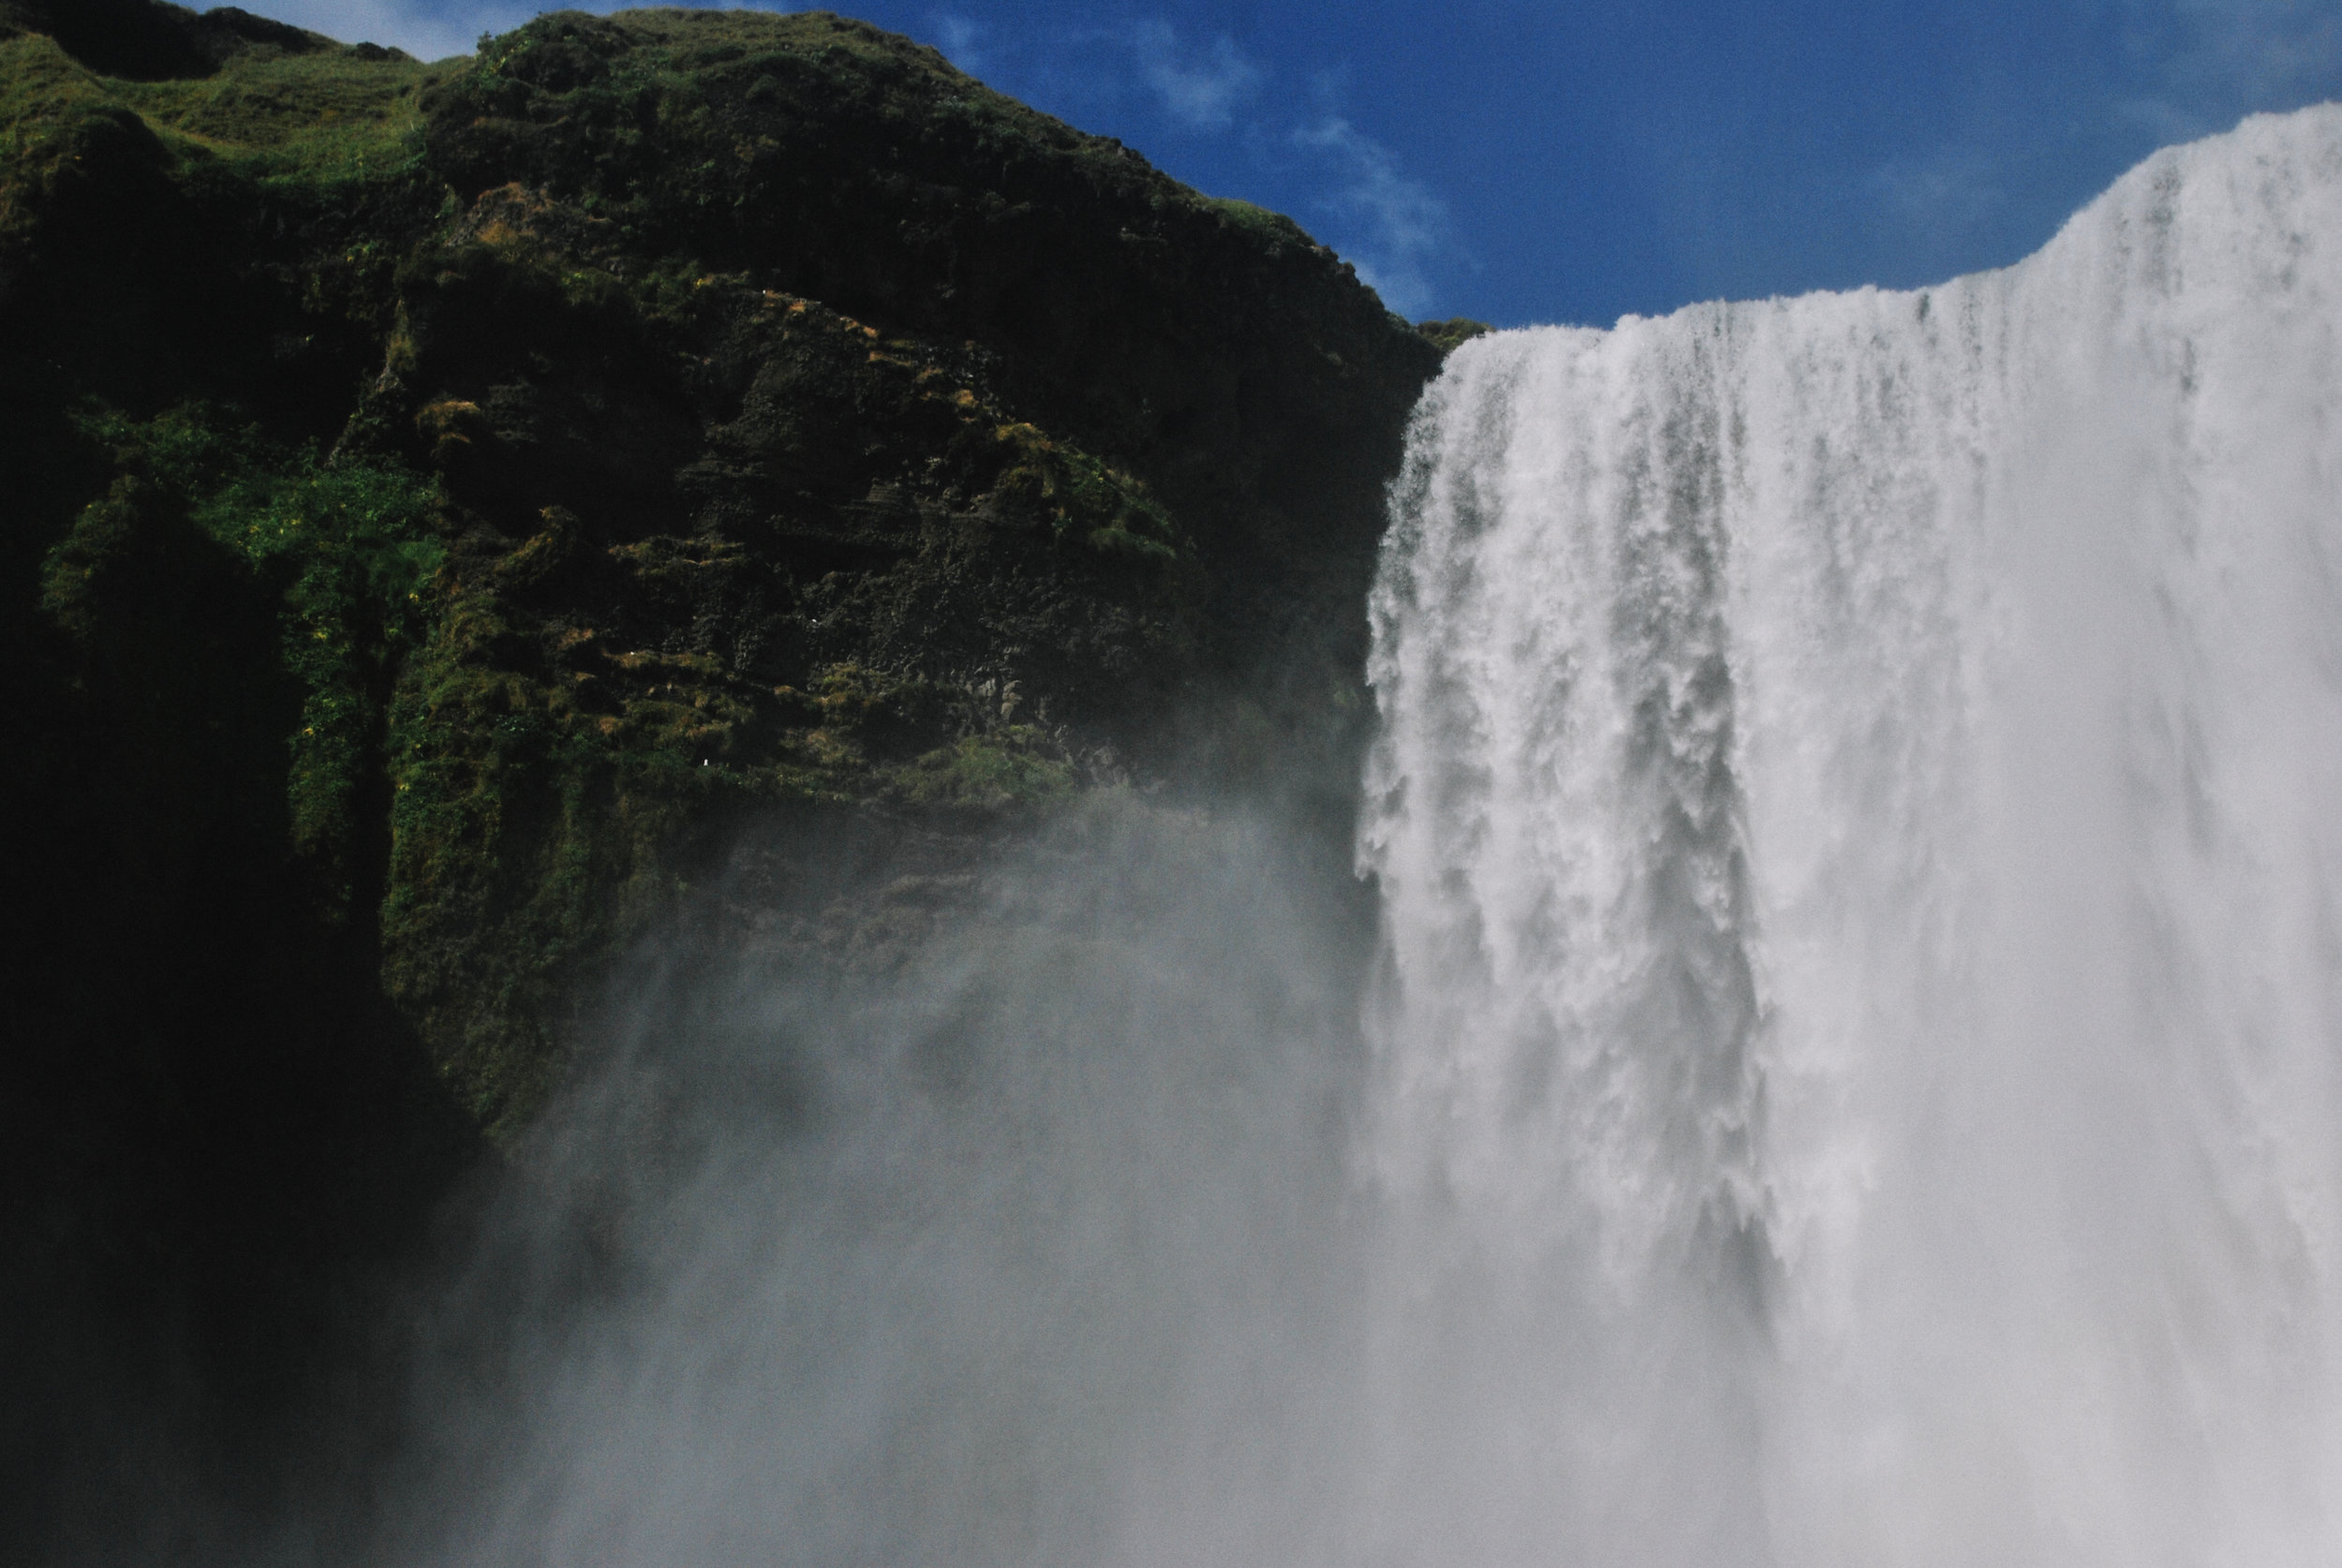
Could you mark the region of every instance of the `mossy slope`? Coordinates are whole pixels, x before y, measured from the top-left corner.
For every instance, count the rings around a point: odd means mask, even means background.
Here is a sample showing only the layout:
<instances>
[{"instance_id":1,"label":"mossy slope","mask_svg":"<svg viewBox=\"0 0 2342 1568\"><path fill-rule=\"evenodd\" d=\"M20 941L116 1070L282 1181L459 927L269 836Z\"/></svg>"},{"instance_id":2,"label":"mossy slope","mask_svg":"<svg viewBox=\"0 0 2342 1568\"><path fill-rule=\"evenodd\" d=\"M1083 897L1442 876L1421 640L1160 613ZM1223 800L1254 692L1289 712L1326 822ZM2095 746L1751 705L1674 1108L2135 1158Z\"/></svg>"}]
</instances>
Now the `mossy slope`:
<instances>
[{"instance_id":1,"label":"mossy slope","mask_svg":"<svg viewBox=\"0 0 2342 1568\"><path fill-rule=\"evenodd\" d=\"M151 6L159 59L178 38L183 75L110 78L36 31L0 41L9 118L0 203L0 278L30 460L80 463L27 546L135 449L204 437L245 450L239 475L180 473L173 504L226 517L272 489L253 463L407 472L406 558L434 561L398 612L409 629L372 698L334 702L336 765L390 778L381 934L389 989L489 1126L526 1113L556 1066L563 1014L598 962L672 895L725 821L770 806L998 810L1085 783L1196 776L1341 795L1355 721L1359 598L1398 422L1437 354L1289 221L1184 189L1130 153L993 95L926 50L837 16L666 11L547 18L441 67ZM348 857L350 824L329 845L303 827L295 852ZM294 749L295 794L324 742L305 733Z\"/></svg>"},{"instance_id":2,"label":"mossy slope","mask_svg":"<svg viewBox=\"0 0 2342 1568\"><path fill-rule=\"evenodd\" d=\"M22 1125L7 1174L23 1280L76 1277L89 1322L175 1323L247 1392L264 1348L411 1226L482 1131L519 1128L558 1078L578 1011L626 943L668 914L748 822L788 822L793 844L978 841L1097 788L1277 796L1341 830L1359 733L1363 595L1403 418L1442 348L1387 315L1344 264L1282 216L1182 188L1136 155L987 91L930 51L837 16L664 10L546 19L431 66L245 16L128 0L0 0L0 576L20 717L0 739L0 803L30 836L6 939L29 1046L6 1079Z\"/></svg>"}]
</instances>

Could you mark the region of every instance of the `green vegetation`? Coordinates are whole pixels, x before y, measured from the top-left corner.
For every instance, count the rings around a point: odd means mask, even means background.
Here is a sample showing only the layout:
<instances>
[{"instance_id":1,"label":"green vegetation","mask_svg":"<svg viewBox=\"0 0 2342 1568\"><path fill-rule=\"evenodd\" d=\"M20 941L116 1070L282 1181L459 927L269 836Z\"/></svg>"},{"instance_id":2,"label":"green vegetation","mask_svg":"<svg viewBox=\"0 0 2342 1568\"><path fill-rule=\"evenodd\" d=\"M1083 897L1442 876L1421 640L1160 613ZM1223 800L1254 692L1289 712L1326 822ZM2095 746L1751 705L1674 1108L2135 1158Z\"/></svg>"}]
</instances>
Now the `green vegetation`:
<instances>
[{"instance_id":1,"label":"green vegetation","mask_svg":"<svg viewBox=\"0 0 2342 1568\"><path fill-rule=\"evenodd\" d=\"M957 907L939 892L1042 822L1112 807L1175 815L1235 794L1318 824L1341 864L1365 720L1360 614L1404 418L1440 353L1287 218L1183 188L1136 155L998 96L913 43L823 12L556 13L432 67L224 8L203 15L153 0L0 0L0 641L18 684L0 742L0 807L24 838L0 938L21 1043L0 1066L0 1092L38 1110L0 1150L0 1289L59 1303L0 1376L0 1407L46 1413L0 1433L0 1505L33 1543L103 1539L109 1498L152 1495L151 1464L87 1489L82 1536L60 1526L57 1453L163 1453L86 1399L82 1369L138 1345L158 1405L228 1389L258 1434L305 1430L284 1402L335 1300L366 1294L488 1137L509 1141L544 1106L624 954L680 921L717 956L882 969ZM264 1443L249 1474L304 1474ZM169 1554L244 1558L171 1533Z\"/></svg>"},{"instance_id":2,"label":"green vegetation","mask_svg":"<svg viewBox=\"0 0 2342 1568\"><path fill-rule=\"evenodd\" d=\"M410 61L386 61L338 52L310 56L240 55L209 79L114 84L113 91L184 156L217 156L256 176L330 185L412 172L420 160L422 122L416 99L444 73Z\"/></svg>"},{"instance_id":3,"label":"green vegetation","mask_svg":"<svg viewBox=\"0 0 2342 1568\"><path fill-rule=\"evenodd\" d=\"M113 99L97 78L72 60L46 36L23 35L0 40L0 242L22 234L35 220L35 204L72 176L93 144L106 139L127 140L152 131Z\"/></svg>"},{"instance_id":4,"label":"green vegetation","mask_svg":"<svg viewBox=\"0 0 2342 1568\"><path fill-rule=\"evenodd\" d=\"M80 420L82 435L111 451L113 464L235 555L281 602L282 667L304 692L298 728L286 738L289 812L293 850L318 865L337 918L345 918L360 886L366 808L377 805L388 694L406 658L430 639L434 580L445 556L437 484L396 465L361 460L327 465L314 448L287 449L198 405L141 423L111 410L91 411ZM43 596L53 614L67 614L87 584L79 528L52 553Z\"/></svg>"},{"instance_id":5,"label":"green vegetation","mask_svg":"<svg viewBox=\"0 0 2342 1568\"><path fill-rule=\"evenodd\" d=\"M174 159L197 165L215 160L239 176L327 186L412 174L422 152L418 96L445 73L408 60L340 50L301 56L259 49L232 56L212 76L194 80L138 81L103 77L71 58L49 36L24 34L0 40L0 185L51 185L80 153L96 120L124 128L132 120Z\"/></svg>"},{"instance_id":6,"label":"green vegetation","mask_svg":"<svg viewBox=\"0 0 2342 1568\"><path fill-rule=\"evenodd\" d=\"M1239 199L1226 198L1206 198L1208 207L1235 227L1273 244L1314 247L1314 243L1295 220L1286 215Z\"/></svg>"},{"instance_id":7,"label":"green vegetation","mask_svg":"<svg viewBox=\"0 0 2342 1568\"><path fill-rule=\"evenodd\" d=\"M76 422L121 476L48 557L42 604L63 625L95 635L92 579L120 554L127 503L186 518L276 606L278 669L301 697L281 742L290 850L308 865L331 921L378 917L386 986L434 1044L482 1126L509 1132L542 1101L562 1058L556 1043L591 969L673 904L711 832L749 809L849 807L866 800L932 811L1020 811L1067 796L1075 775L1060 743L995 702L980 718L933 683L842 663L819 671L807 688L753 689L715 656L613 647L592 628L561 627L542 662L514 652L544 640L512 600L580 547L573 519L552 513L541 533L485 566L451 557L446 497L436 479L378 457L329 461L313 447L287 447L212 408L190 405L144 422L96 407ZM674 570L656 548L614 551L646 570ZM378 815L388 812L387 865L368 866ZM926 738L974 723L940 746ZM379 910L352 910L370 893Z\"/></svg>"},{"instance_id":8,"label":"green vegetation","mask_svg":"<svg viewBox=\"0 0 2342 1568\"><path fill-rule=\"evenodd\" d=\"M977 164L1043 152L1069 161L1087 178L1124 184L1153 172L1118 142L1084 135L966 77L933 50L824 10L783 16L660 7L600 18L558 12L483 43L468 72L451 80L447 94L485 124L474 143L517 143L562 194L592 194L606 215L646 235L674 221L676 207L744 209L789 173L775 167L793 118L890 122L917 140L953 138ZM1198 208L1217 204L1155 178ZM1269 227L1291 224L1252 208ZM628 131L655 124L655 136Z\"/></svg>"},{"instance_id":9,"label":"green vegetation","mask_svg":"<svg viewBox=\"0 0 2342 1568\"><path fill-rule=\"evenodd\" d=\"M1290 218L1171 183L1134 154L990 92L925 48L826 12L556 13L431 67L224 10L208 17L137 0L0 0L0 270L22 281L0 367L16 418L0 428L28 498L16 556L48 618L96 658L128 623L106 582L141 551L201 552L202 576L269 636L248 728L282 804L282 848L320 919L369 947L375 978L481 1126L511 1132L544 1100L594 977L705 879L739 824L758 816L915 818L942 832L1013 821L1137 769L1160 781L1186 751L1210 787L1286 775L1299 735L1346 778L1356 604L1378 512L1379 464L1429 352Z\"/></svg>"},{"instance_id":10,"label":"green vegetation","mask_svg":"<svg viewBox=\"0 0 2342 1568\"><path fill-rule=\"evenodd\" d=\"M1026 422L997 424L993 436L1013 456L996 485L1001 496L1032 510L1045 519L1054 538L1077 540L1101 553L1164 562L1177 560L1182 544L1176 524L1141 481L1047 435Z\"/></svg>"},{"instance_id":11,"label":"green vegetation","mask_svg":"<svg viewBox=\"0 0 2342 1568\"><path fill-rule=\"evenodd\" d=\"M1429 320L1416 324L1415 330L1439 348L1443 354L1450 352L1463 343L1492 331L1489 324L1462 318L1455 318L1442 320Z\"/></svg>"},{"instance_id":12,"label":"green vegetation","mask_svg":"<svg viewBox=\"0 0 2342 1568\"><path fill-rule=\"evenodd\" d=\"M988 734L965 736L952 746L924 755L897 775L897 787L904 800L922 806L948 806L981 809L1050 803L1072 796L1077 785L1074 770L1043 732L1031 726L1010 725Z\"/></svg>"}]
</instances>

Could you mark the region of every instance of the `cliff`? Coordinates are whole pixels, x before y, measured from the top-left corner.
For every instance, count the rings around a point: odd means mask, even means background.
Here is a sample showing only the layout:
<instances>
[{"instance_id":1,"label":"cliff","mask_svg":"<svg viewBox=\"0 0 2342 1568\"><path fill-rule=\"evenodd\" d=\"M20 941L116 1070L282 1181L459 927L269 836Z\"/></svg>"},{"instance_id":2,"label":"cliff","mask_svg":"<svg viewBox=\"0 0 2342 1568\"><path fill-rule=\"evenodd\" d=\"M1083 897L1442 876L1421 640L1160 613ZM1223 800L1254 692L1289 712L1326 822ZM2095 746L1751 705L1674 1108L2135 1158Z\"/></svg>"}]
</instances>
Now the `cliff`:
<instances>
[{"instance_id":1,"label":"cliff","mask_svg":"<svg viewBox=\"0 0 2342 1568\"><path fill-rule=\"evenodd\" d=\"M845 963L886 939L868 868L958 854L1101 791L1162 802L1262 801L1343 838L1362 725L1363 599L1403 422L1447 341L1414 331L1287 218L1181 187L1141 157L996 95L928 50L838 16L676 11L550 16L435 67L221 8L203 16L147 0L0 1L0 441L13 719L0 739L0 797L22 841L5 943L20 1041L7 1065L10 1294L38 1344L12 1395L51 1404L128 1340L163 1347L139 1377L189 1379L238 1412L266 1407L286 1342L313 1343L351 1281L407 1246L483 1137L511 1134L541 1105L609 967L777 822L802 847L749 878L807 880L836 906L803 939Z\"/></svg>"}]
</instances>

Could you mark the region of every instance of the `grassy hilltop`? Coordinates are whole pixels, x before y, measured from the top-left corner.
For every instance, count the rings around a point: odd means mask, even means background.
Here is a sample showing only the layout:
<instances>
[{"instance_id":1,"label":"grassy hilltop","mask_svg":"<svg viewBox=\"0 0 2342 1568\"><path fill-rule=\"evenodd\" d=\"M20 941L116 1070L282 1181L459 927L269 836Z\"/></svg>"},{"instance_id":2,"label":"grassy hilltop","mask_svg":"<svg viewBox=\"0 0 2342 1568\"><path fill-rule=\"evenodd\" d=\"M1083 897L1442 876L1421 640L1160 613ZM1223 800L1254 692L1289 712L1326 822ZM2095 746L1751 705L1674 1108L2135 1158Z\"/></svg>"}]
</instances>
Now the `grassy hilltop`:
<instances>
[{"instance_id":1,"label":"grassy hilltop","mask_svg":"<svg viewBox=\"0 0 2342 1568\"><path fill-rule=\"evenodd\" d=\"M223 9L202 15L149 0L0 0L0 577L17 698L0 739L0 790L22 843L5 946L21 1036L7 1067L12 1293L61 1350L11 1392L35 1402L79 1377L71 1348L114 1330L181 1343L244 1402L355 1266L409 1234L480 1137L516 1132L556 1083L582 1009L628 942L674 915L750 823L789 821L817 859L944 857L1095 791L1270 798L1341 829L1362 726L1363 595L1406 412L1458 329L1415 332L1287 218L1181 187L1128 149L1029 111L906 40L836 16L674 10L551 16L437 65ZM761 874L843 889L802 939L839 962L867 961L906 912L800 855Z\"/></svg>"}]
</instances>

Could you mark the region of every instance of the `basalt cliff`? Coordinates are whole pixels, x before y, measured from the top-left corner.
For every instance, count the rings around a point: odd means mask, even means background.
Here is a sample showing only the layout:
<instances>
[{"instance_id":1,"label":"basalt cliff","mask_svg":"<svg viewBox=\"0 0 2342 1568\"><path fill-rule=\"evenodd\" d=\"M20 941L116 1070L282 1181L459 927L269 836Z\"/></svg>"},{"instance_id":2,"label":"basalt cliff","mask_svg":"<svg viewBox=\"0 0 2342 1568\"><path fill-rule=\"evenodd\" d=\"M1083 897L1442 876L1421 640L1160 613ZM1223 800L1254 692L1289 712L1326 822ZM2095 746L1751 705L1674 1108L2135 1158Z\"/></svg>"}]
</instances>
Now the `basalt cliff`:
<instances>
[{"instance_id":1,"label":"basalt cliff","mask_svg":"<svg viewBox=\"0 0 2342 1568\"><path fill-rule=\"evenodd\" d=\"M1363 604L1405 419L1453 332L1412 328L1289 219L1178 185L1137 155L992 93L931 51L843 17L674 10L552 15L436 65L222 8L203 15L147 0L0 0L0 578L14 698L0 740L0 793L16 839L8 885L5 1289L15 1345L0 1400L21 1412L0 1457L36 1558L103 1513L150 1407L159 1452L180 1422L281 1443L293 1386L335 1359L349 1300L419 1243L447 1194L547 1103L632 946L678 920L864 969L941 921L985 848L1101 798L1178 812L1244 801L1313 825L1341 875L1365 716Z\"/></svg>"}]
</instances>

